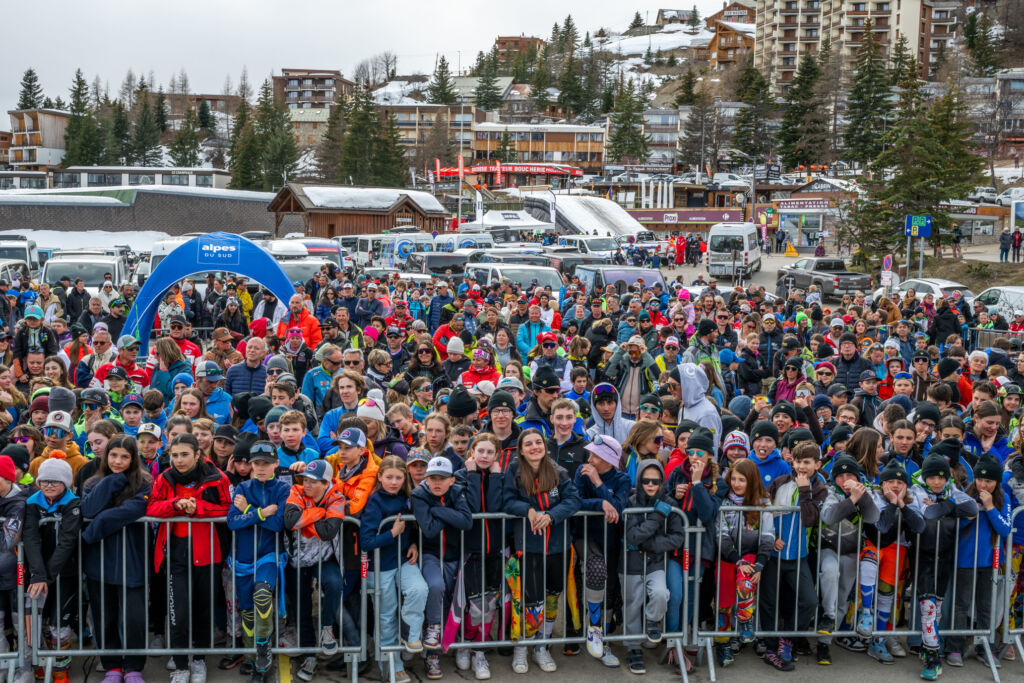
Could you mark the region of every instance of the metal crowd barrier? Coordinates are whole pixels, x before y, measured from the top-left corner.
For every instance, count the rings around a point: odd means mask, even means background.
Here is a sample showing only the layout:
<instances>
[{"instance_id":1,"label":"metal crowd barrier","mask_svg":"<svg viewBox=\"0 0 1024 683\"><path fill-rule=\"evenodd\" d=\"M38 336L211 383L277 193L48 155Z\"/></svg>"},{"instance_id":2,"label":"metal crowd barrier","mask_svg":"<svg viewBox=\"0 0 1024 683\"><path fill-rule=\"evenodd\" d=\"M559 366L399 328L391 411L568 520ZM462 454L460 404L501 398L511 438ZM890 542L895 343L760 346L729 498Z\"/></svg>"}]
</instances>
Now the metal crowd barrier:
<instances>
[{"instance_id":1,"label":"metal crowd barrier","mask_svg":"<svg viewBox=\"0 0 1024 683\"><path fill-rule=\"evenodd\" d=\"M4 633L5 625L0 621L0 644L6 644L4 648L0 649L0 671L7 670L6 680L13 683L17 664L25 661L27 653L27 644L24 634L26 627L25 621L21 612L12 611L10 615L13 628L12 634L17 642L8 641ZM12 602L17 606L24 604L25 577L25 568L23 546L20 540L12 550L15 554L17 571L16 586L13 591ZM0 529L7 523L7 517L0 517Z\"/></svg>"}]
</instances>

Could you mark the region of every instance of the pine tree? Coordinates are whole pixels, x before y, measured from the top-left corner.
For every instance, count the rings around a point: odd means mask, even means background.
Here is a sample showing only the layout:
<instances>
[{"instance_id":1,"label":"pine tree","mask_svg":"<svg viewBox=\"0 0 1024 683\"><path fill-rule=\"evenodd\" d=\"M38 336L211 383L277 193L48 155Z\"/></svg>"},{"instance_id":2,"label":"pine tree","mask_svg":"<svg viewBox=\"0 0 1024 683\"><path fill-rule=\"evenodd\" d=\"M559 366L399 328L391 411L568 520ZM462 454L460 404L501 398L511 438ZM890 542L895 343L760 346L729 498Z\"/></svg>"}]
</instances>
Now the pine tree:
<instances>
[{"instance_id":1,"label":"pine tree","mask_svg":"<svg viewBox=\"0 0 1024 683\"><path fill-rule=\"evenodd\" d=\"M263 177L260 161L260 150L256 138L253 121L247 118L239 129L232 149L230 170L232 178L229 184L230 189L247 190L258 190L263 188Z\"/></svg>"},{"instance_id":2,"label":"pine tree","mask_svg":"<svg viewBox=\"0 0 1024 683\"><path fill-rule=\"evenodd\" d=\"M639 29L644 27L644 21L639 11L636 11L633 19L628 28L630 30L634 30Z\"/></svg>"},{"instance_id":3,"label":"pine tree","mask_svg":"<svg viewBox=\"0 0 1024 683\"><path fill-rule=\"evenodd\" d=\"M739 101L748 105L737 112L734 119L734 130L733 141L736 148L758 160L765 160L772 150L772 136L770 122L773 116L774 107L770 84L760 71L753 66L752 59L748 59L740 76L736 96Z\"/></svg>"},{"instance_id":4,"label":"pine tree","mask_svg":"<svg viewBox=\"0 0 1024 683\"><path fill-rule=\"evenodd\" d=\"M497 65L496 61L488 58L484 60L483 70L478 79L478 83L475 92L475 99L477 107L488 111L495 110L501 107L502 103L502 95L497 86L497 75L496 77Z\"/></svg>"},{"instance_id":5,"label":"pine tree","mask_svg":"<svg viewBox=\"0 0 1024 683\"><path fill-rule=\"evenodd\" d=\"M948 56L946 47L947 41L940 41L935 52L935 59L930 69L929 78L933 80L941 79L941 76L944 70L948 65Z\"/></svg>"},{"instance_id":6,"label":"pine tree","mask_svg":"<svg viewBox=\"0 0 1024 683\"><path fill-rule=\"evenodd\" d=\"M946 190L946 197L965 197L975 185L980 185L984 159L975 152L976 145L973 141L974 126L970 122L969 111L963 99L961 90L952 83L945 93L931 102L929 106L928 116L930 135L934 136L943 151L936 182Z\"/></svg>"},{"instance_id":7,"label":"pine tree","mask_svg":"<svg viewBox=\"0 0 1024 683\"><path fill-rule=\"evenodd\" d=\"M600 114L608 113L614 111L616 90L614 81L609 80L605 85L601 92L600 99Z\"/></svg>"},{"instance_id":8,"label":"pine tree","mask_svg":"<svg viewBox=\"0 0 1024 683\"><path fill-rule=\"evenodd\" d=\"M299 153L291 129L288 111L282 102L275 101L270 80L265 80L261 86L254 119L254 127L260 152L260 159L263 178L263 189L269 191L282 186L287 180L295 174Z\"/></svg>"},{"instance_id":9,"label":"pine tree","mask_svg":"<svg viewBox=\"0 0 1024 683\"><path fill-rule=\"evenodd\" d=\"M693 105L697 97L696 88L697 82L697 78L692 69L688 69L679 80L681 84L676 96L674 103L676 107Z\"/></svg>"},{"instance_id":10,"label":"pine tree","mask_svg":"<svg viewBox=\"0 0 1024 683\"><path fill-rule=\"evenodd\" d=\"M997 48L997 40L993 32L992 21L987 12L981 12L981 16L977 21L977 33L973 41L973 47L969 49L974 65L975 70L980 76L992 77L1001 66L1001 57Z\"/></svg>"},{"instance_id":11,"label":"pine tree","mask_svg":"<svg viewBox=\"0 0 1024 683\"><path fill-rule=\"evenodd\" d=\"M882 136L891 107L889 100L890 94L884 56L878 43L870 19L866 25L861 44L857 51L854 79L847 100L847 123L844 140L849 160L862 163L866 163L874 159L881 150Z\"/></svg>"},{"instance_id":12,"label":"pine tree","mask_svg":"<svg viewBox=\"0 0 1024 683\"><path fill-rule=\"evenodd\" d=\"M393 116L387 116L377 123L377 134L374 139L370 171L371 183L384 187L400 187L404 185L407 174L405 159L397 124ZM374 107L374 113L379 119L381 115L378 107Z\"/></svg>"},{"instance_id":13,"label":"pine tree","mask_svg":"<svg viewBox=\"0 0 1024 683\"><path fill-rule=\"evenodd\" d=\"M55 109L55 102L48 96L46 96L43 101L41 107L45 109Z\"/></svg>"},{"instance_id":14,"label":"pine tree","mask_svg":"<svg viewBox=\"0 0 1024 683\"><path fill-rule=\"evenodd\" d=\"M329 184L335 184L342 183L341 170L341 159L343 152L346 127L345 118L345 104L343 100L331 108L327 123L327 128L317 148L316 157L317 174L320 180Z\"/></svg>"},{"instance_id":15,"label":"pine tree","mask_svg":"<svg viewBox=\"0 0 1024 683\"><path fill-rule=\"evenodd\" d=\"M200 105L197 119L201 128L208 133L213 129L215 122L207 99L203 98Z\"/></svg>"},{"instance_id":16,"label":"pine tree","mask_svg":"<svg viewBox=\"0 0 1024 683\"><path fill-rule=\"evenodd\" d=\"M670 53L666 60L666 67L674 68L678 66L678 61L676 56L674 53Z\"/></svg>"},{"instance_id":17,"label":"pine tree","mask_svg":"<svg viewBox=\"0 0 1024 683\"><path fill-rule=\"evenodd\" d=\"M815 56L805 52L792 83L786 94L782 117L777 137L779 151L785 164L790 168L818 163L827 151L827 125L816 86L820 73Z\"/></svg>"},{"instance_id":18,"label":"pine tree","mask_svg":"<svg viewBox=\"0 0 1024 683\"><path fill-rule=\"evenodd\" d=\"M103 142L98 123L90 105L88 85L81 69L77 68L70 93L70 115L65 132L65 155L62 163L65 167L81 165L98 165L103 153Z\"/></svg>"},{"instance_id":19,"label":"pine tree","mask_svg":"<svg viewBox=\"0 0 1024 683\"><path fill-rule=\"evenodd\" d=\"M42 89L39 83L38 77L34 69L29 67L24 73L21 81L17 109L34 109L42 107L44 98Z\"/></svg>"},{"instance_id":20,"label":"pine tree","mask_svg":"<svg viewBox=\"0 0 1024 683\"><path fill-rule=\"evenodd\" d=\"M179 167L195 167L199 165L200 157L199 121L193 109L187 109L183 118L174 139L168 150L173 165Z\"/></svg>"},{"instance_id":21,"label":"pine tree","mask_svg":"<svg viewBox=\"0 0 1024 683\"><path fill-rule=\"evenodd\" d=\"M547 63L542 58L538 63L537 67L534 72L531 82L531 95L538 111L543 112L549 107L550 103L547 90L551 85L550 76Z\"/></svg>"},{"instance_id":22,"label":"pine tree","mask_svg":"<svg viewBox=\"0 0 1024 683\"><path fill-rule=\"evenodd\" d=\"M585 108L586 104L579 64L573 53L569 53L565 63L564 69L558 85L560 91L558 99L559 104L565 109L567 118L572 118Z\"/></svg>"},{"instance_id":23,"label":"pine tree","mask_svg":"<svg viewBox=\"0 0 1024 683\"><path fill-rule=\"evenodd\" d=\"M162 166L162 154L160 148L160 132L155 115L150 103L150 97L147 84L144 79L140 79L137 92L135 124L133 138L133 164L141 166Z\"/></svg>"},{"instance_id":24,"label":"pine tree","mask_svg":"<svg viewBox=\"0 0 1024 683\"><path fill-rule=\"evenodd\" d=\"M502 133L497 150L495 152L494 158L503 163L509 163L517 160L517 151L513 140L508 130L506 128Z\"/></svg>"},{"instance_id":25,"label":"pine tree","mask_svg":"<svg viewBox=\"0 0 1024 683\"><path fill-rule=\"evenodd\" d=\"M611 119L612 130L608 137L605 153L608 158L615 162L620 162L624 159L644 160L648 156L650 140L642 131L642 108L636 97L633 81L629 80L623 88L616 102L615 111Z\"/></svg>"},{"instance_id":26,"label":"pine tree","mask_svg":"<svg viewBox=\"0 0 1024 683\"><path fill-rule=\"evenodd\" d=\"M154 114L157 125L161 133L165 133L168 127L167 112L168 108L166 96L163 91L162 85L158 90L155 100L154 109Z\"/></svg>"},{"instance_id":27,"label":"pine tree","mask_svg":"<svg viewBox=\"0 0 1024 683\"><path fill-rule=\"evenodd\" d=\"M347 118L347 130L342 158L342 175L346 182L355 185L369 185L372 181L371 167L379 121L371 96L367 89L360 85L354 90Z\"/></svg>"},{"instance_id":28,"label":"pine tree","mask_svg":"<svg viewBox=\"0 0 1024 683\"><path fill-rule=\"evenodd\" d=\"M229 140L229 156L233 159L235 152L235 145L245 125L251 117L251 108L246 99L241 99L237 110L234 115Z\"/></svg>"},{"instance_id":29,"label":"pine tree","mask_svg":"<svg viewBox=\"0 0 1024 683\"><path fill-rule=\"evenodd\" d=\"M914 57L910 51L909 44L905 34L901 33L893 49L890 59L890 84L894 86L904 81L908 76L908 70L915 61Z\"/></svg>"},{"instance_id":30,"label":"pine tree","mask_svg":"<svg viewBox=\"0 0 1024 683\"><path fill-rule=\"evenodd\" d=\"M59 110L64 111L68 109L67 105L62 98L58 95L53 101L53 108Z\"/></svg>"},{"instance_id":31,"label":"pine tree","mask_svg":"<svg viewBox=\"0 0 1024 683\"><path fill-rule=\"evenodd\" d=\"M701 19L696 5L694 5L687 23L692 29L696 30L700 27Z\"/></svg>"},{"instance_id":32,"label":"pine tree","mask_svg":"<svg viewBox=\"0 0 1024 683\"><path fill-rule=\"evenodd\" d=\"M548 41L548 47L558 53L560 53L561 41L561 29L558 22L554 22L551 35Z\"/></svg>"},{"instance_id":33,"label":"pine tree","mask_svg":"<svg viewBox=\"0 0 1024 683\"><path fill-rule=\"evenodd\" d=\"M843 59L839 50L833 50L830 36L826 33L822 40L822 45L817 57L817 61L821 74L815 87L823 107L821 118L827 120L826 126L829 152L825 159L830 162L840 157L840 145L842 114L842 109L845 105L846 93L843 84Z\"/></svg>"},{"instance_id":34,"label":"pine tree","mask_svg":"<svg viewBox=\"0 0 1024 683\"><path fill-rule=\"evenodd\" d=\"M706 91L700 90L684 125L684 132L680 142L680 160L690 166L695 166L702 172L709 166L712 174L717 172L719 151L726 146L728 135L721 117L717 113L712 97Z\"/></svg>"},{"instance_id":35,"label":"pine tree","mask_svg":"<svg viewBox=\"0 0 1024 683\"><path fill-rule=\"evenodd\" d=\"M131 131L131 124L126 110L120 101L114 101L111 107L111 111L106 127L106 134L103 163L110 165L125 165L130 164L133 154Z\"/></svg>"},{"instance_id":36,"label":"pine tree","mask_svg":"<svg viewBox=\"0 0 1024 683\"><path fill-rule=\"evenodd\" d=\"M577 27L570 13L564 21L560 37L560 47L562 52L574 52L579 45L580 40Z\"/></svg>"},{"instance_id":37,"label":"pine tree","mask_svg":"<svg viewBox=\"0 0 1024 683\"><path fill-rule=\"evenodd\" d=\"M439 104L450 105L455 103L457 94L455 88L454 80L451 75L448 63L445 57L441 55L438 61L431 81L428 87L428 101L433 104Z\"/></svg>"}]
</instances>

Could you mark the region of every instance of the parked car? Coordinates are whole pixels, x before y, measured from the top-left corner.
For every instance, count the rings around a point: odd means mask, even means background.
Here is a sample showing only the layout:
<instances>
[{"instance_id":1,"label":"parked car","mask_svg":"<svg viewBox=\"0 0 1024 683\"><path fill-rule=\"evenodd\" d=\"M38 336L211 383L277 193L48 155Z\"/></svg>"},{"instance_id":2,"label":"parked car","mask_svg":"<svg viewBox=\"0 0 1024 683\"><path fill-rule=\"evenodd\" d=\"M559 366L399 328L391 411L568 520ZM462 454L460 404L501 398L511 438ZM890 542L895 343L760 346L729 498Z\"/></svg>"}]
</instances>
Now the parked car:
<instances>
[{"instance_id":1,"label":"parked car","mask_svg":"<svg viewBox=\"0 0 1024 683\"><path fill-rule=\"evenodd\" d=\"M980 302L990 309L995 308L1007 320L1014 320L1014 310L1024 310L1024 287L1018 286L996 286L985 290L975 297L974 302Z\"/></svg>"},{"instance_id":2,"label":"parked car","mask_svg":"<svg viewBox=\"0 0 1024 683\"><path fill-rule=\"evenodd\" d=\"M967 286L953 281L935 278L913 278L904 281L892 288L892 292L902 295L909 289L913 289L920 299L925 294L932 293L936 299L942 297L946 298L951 297L954 291L959 291L964 298L969 302L976 296ZM877 301L880 297L886 296L885 287L880 287L873 292L873 298Z\"/></svg>"},{"instance_id":3,"label":"parked car","mask_svg":"<svg viewBox=\"0 0 1024 683\"><path fill-rule=\"evenodd\" d=\"M1012 188L1008 188L1001 193L995 200L996 203L1001 206L1008 207L1015 201L1024 201L1024 187L1014 187Z\"/></svg>"},{"instance_id":4,"label":"parked car","mask_svg":"<svg viewBox=\"0 0 1024 683\"><path fill-rule=\"evenodd\" d=\"M986 186L976 186L968 195L966 199L973 202L978 203L986 202L987 203L995 203L999 195L994 187Z\"/></svg>"},{"instance_id":5,"label":"parked car","mask_svg":"<svg viewBox=\"0 0 1024 683\"><path fill-rule=\"evenodd\" d=\"M840 297L845 294L853 294L858 291L865 292L872 290L873 278L869 275L848 271L842 259L809 257L800 259L788 266L782 268L777 271L777 280L787 280L791 287L806 288L816 284L822 296Z\"/></svg>"}]
</instances>

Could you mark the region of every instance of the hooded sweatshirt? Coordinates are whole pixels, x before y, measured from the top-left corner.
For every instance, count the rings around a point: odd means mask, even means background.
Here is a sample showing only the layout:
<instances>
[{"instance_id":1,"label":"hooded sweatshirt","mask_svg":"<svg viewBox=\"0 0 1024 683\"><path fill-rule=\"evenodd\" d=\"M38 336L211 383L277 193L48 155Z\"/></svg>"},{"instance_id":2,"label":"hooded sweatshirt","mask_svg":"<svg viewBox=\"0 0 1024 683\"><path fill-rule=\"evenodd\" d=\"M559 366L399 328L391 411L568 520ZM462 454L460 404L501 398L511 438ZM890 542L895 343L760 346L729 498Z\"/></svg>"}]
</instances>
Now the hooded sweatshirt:
<instances>
[{"instance_id":1,"label":"hooded sweatshirt","mask_svg":"<svg viewBox=\"0 0 1024 683\"><path fill-rule=\"evenodd\" d=\"M683 363L679 367L682 400L678 419L679 423L686 418L711 431L716 453L720 445L722 428L722 422L720 414L706 395L708 387L708 380L706 375L700 367L691 363Z\"/></svg>"},{"instance_id":2,"label":"hooded sweatshirt","mask_svg":"<svg viewBox=\"0 0 1024 683\"><path fill-rule=\"evenodd\" d=\"M679 514L672 512L666 515L656 509L649 512L626 515L626 539L627 551L625 559L625 574L639 574L665 569L664 558L666 553L672 552L683 546L685 539L683 520ZM651 508L658 502L666 504L658 508L662 509L666 506L675 508L675 501L667 492L663 482L655 496L647 496L642 485L638 485L635 494L625 503L628 508ZM638 464L638 472L641 476L647 469L654 468L664 477L662 465L655 459L645 459Z\"/></svg>"},{"instance_id":3,"label":"hooded sweatshirt","mask_svg":"<svg viewBox=\"0 0 1024 683\"><path fill-rule=\"evenodd\" d=\"M622 417L621 400L616 392L616 406L614 415L610 421L605 421L598 412L594 403L595 394L591 392L590 402L592 417L592 425L586 430L587 440L592 440L596 435L610 436L622 444L635 424L635 420L630 420Z\"/></svg>"},{"instance_id":4,"label":"hooded sweatshirt","mask_svg":"<svg viewBox=\"0 0 1024 683\"><path fill-rule=\"evenodd\" d=\"M753 461L761 474L765 487L769 488L772 482L781 477L791 474L792 470L788 463L783 459L778 448L777 448L762 459L757 453L752 450L748 458Z\"/></svg>"}]
</instances>

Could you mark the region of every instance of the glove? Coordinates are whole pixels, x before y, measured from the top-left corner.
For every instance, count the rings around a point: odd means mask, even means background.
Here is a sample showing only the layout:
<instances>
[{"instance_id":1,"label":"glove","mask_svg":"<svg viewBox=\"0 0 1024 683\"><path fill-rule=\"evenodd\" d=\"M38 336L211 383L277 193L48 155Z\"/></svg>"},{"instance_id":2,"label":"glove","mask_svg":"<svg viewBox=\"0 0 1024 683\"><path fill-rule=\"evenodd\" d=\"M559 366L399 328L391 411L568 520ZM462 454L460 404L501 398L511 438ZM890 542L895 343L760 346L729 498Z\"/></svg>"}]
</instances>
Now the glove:
<instances>
[{"instance_id":1,"label":"glove","mask_svg":"<svg viewBox=\"0 0 1024 683\"><path fill-rule=\"evenodd\" d=\"M1010 462L1010 470L1013 476L1024 483L1024 455L1019 455Z\"/></svg>"}]
</instances>

